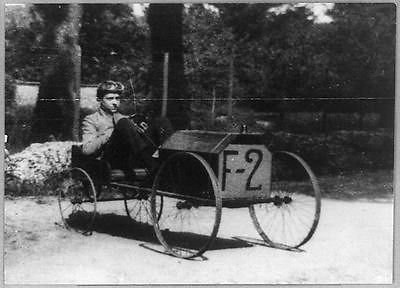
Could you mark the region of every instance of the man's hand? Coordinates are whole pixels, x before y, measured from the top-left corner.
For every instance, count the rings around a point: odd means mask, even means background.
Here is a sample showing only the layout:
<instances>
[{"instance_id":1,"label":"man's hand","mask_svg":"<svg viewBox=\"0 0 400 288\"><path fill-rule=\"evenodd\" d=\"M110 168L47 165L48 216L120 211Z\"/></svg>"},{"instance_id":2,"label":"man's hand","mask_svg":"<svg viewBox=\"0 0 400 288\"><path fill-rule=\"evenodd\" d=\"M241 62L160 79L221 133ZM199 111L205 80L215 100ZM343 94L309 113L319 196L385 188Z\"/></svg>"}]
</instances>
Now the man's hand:
<instances>
[{"instance_id":1,"label":"man's hand","mask_svg":"<svg viewBox=\"0 0 400 288\"><path fill-rule=\"evenodd\" d=\"M123 115L119 113L114 113L113 116L113 120L115 124L121 119L124 118L129 118L129 116Z\"/></svg>"},{"instance_id":2,"label":"man's hand","mask_svg":"<svg viewBox=\"0 0 400 288\"><path fill-rule=\"evenodd\" d=\"M145 133L145 132L148 128L148 124L144 122L142 122L138 124L136 122L136 127L139 131L141 133Z\"/></svg>"},{"instance_id":3,"label":"man's hand","mask_svg":"<svg viewBox=\"0 0 400 288\"><path fill-rule=\"evenodd\" d=\"M148 124L146 122L146 117L142 114L138 114L136 113L129 116L128 116L131 121L132 121L139 133L145 133L148 128Z\"/></svg>"}]
</instances>

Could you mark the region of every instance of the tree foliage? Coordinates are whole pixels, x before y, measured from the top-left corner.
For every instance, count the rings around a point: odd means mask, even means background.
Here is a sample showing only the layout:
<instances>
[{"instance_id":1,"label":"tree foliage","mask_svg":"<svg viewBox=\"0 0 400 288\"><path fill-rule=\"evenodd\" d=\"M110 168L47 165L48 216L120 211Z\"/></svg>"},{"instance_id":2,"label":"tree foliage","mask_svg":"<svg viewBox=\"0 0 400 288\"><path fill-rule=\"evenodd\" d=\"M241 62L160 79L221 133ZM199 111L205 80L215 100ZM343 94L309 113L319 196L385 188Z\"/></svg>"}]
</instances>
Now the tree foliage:
<instances>
[{"instance_id":1,"label":"tree foliage","mask_svg":"<svg viewBox=\"0 0 400 288\"><path fill-rule=\"evenodd\" d=\"M382 116L393 115L393 102L382 100L389 108L378 101L363 102L355 99L364 98L394 99L395 59L396 5L389 3L336 3L329 13L333 20L329 23L315 23L311 10L294 4L286 4L289 9L277 14L270 9L283 6L271 3L209 4L191 4L177 14L182 15L183 23L182 30L183 48L184 64L188 95L193 99L209 99L214 86L219 99L227 97L230 58L234 57L234 97L242 103L264 111L319 110L350 112L382 111ZM125 4L84 4L79 42L82 47L82 83L97 83L107 78L117 78L138 91L145 97L149 97L150 87L155 91L155 78L149 77L151 68L150 40L152 36L146 22L132 15L132 8ZM52 61L52 50L43 43L45 29L48 25L40 15L28 13L26 8L17 8L11 12L6 6L6 72L18 80L38 80L47 62ZM174 33L168 32L169 26L181 19L168 12L169 5L156 5L165 11L152 19L152 13L147 13L148 22L158 24L153 34L157 32L166 51L166 46L181 42ZM303 99L283 105L277 100L282 98ZM328 99L332 98L354 99L345 102L323 100L318 101L306 99Z\"/></svg>"},{"instance_id":2,"label":"tree foliage","mask_svg":"<svg viewBox=\"0 0 400 288\"><path fill-rule=\"evenodd\" d=\"M232 53L232 46L234 42L233 35L230 29L224 26L217 12L207 9L202 4L194 4L189 7L184 20L184 26L185 66L185 73L189 83L189 92L192 99L209 99L214 87L218 92L218 98L226 98L228 82L227 72L229 65L229 57Z\"/></svg>"},{"instance_id":3,"label":"tree foliage","mask_svg":"<svg viewBox=\"0 0 400 288\"><path fill-rule=\"evenodd\" d=\"M341 87L346 86L347 89L340 92L346 97L379 97L394 97L394 91L395 45L395 4L384 4L346 4L336 5L332 12L335 22L330 25L330 29L326 37L331 58L336 72L342 79Z\"/></svg>"},{"instance_id":4,"label":"tree foliage","mask_svg":"<svg viewBox=\"0 0 400 288\"><path fill-rule=\"evenodd\" d=\"M130 80L136 90L143 90L148 73L149 59L148 30L148 26L141 22L133 15L131 7L125 4L83 4L83 13L81 26L80 41L82 49L82 79L83 83L97 83L107 79L114 79L130 85Z\"/></svg>"},{"instance_id":5,"label":"tree foliage","mask_svg":"<svg viewBox=\"0 0 400 288\"><path fill-rule=\"evenodd\" d=\"M336 4L331 14L333 22L320 24L313 22L315 18L309 8L292 6L283 13L274 14L270 9L273 5L260 3L252 4L217 4L220 13L214 13L213 25L207 24L207 16L189 9L189 15L193 13L191 26L202 27L206 32L211 26L213 31L219 31L215 27L215 23L221 22L222 31L231 35L220 33L217 38L224 38L234 52L235 62L235 86L236 98L243 100L252 99L248 103L257 109L270 110L318 111L327 109L331 111L376 111L376 104L366 105L359 101L342 102L321 100L303 101L308 99L345 98L394 98L395 28L395 6L391 4ZM217 53L215 47L224 48L210 33L205 37L199 33L197 40L189 42L194 46L189 53L190 57L201 58L194 53L204 47L200 54L204 57L209 52L214 55L220 63L227 62L231 56L231 52ZM196 87L196 94L207 94L208 90L199 90L198 87L210 87L206 80L211 80L213 74L206 70L209 75L205 81L199 77L192 79L192 87ZM189 71L194 75L205 68L200 62L197 68L193 65ZM274 100L283 98L300 99L284 105ZM223 67L220 80L228 77L228 69ZM197 36L189 29L188 40ZM215 65L214 71L221 69L222 65Z\"/></svg>"},{"instance_id":6,"label":"tree foliage","mask_svg":"<svg viewBox=\"0 0 400 288\"><path fill-rule=\"evenodd\" d=\"M30 7L21 7L17 6L12 8L6 6L5 13L5 72L15 79L30 81L39 81L41 72L40 55L35 55L33 51L37 45L37 38L36 31L31 23L34 21L30 12Z\"/></svg>"}]
</instances>

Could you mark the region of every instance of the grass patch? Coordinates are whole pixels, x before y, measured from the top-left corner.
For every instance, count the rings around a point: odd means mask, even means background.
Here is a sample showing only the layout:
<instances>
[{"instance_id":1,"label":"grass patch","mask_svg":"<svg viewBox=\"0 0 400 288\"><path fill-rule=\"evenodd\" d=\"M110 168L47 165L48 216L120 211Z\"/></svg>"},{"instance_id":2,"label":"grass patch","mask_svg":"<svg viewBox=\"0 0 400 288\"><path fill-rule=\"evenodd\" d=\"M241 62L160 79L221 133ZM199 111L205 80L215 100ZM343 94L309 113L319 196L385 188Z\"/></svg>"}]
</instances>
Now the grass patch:
<instances>
[{"instance_id":1,"label":"grass patch","mask_svg":"<svg viewBox=\"0 0 400 288\"><path fill-rule=\"evenodd\" d=\"M379 170L381 171L370 172L362 171L355 173L348 173L335 176L326 176L318 177L318 181L321 189L322 197L326 198L346 200L369 199L393 199L393 170Z\"/></svg>"}]
</instances>

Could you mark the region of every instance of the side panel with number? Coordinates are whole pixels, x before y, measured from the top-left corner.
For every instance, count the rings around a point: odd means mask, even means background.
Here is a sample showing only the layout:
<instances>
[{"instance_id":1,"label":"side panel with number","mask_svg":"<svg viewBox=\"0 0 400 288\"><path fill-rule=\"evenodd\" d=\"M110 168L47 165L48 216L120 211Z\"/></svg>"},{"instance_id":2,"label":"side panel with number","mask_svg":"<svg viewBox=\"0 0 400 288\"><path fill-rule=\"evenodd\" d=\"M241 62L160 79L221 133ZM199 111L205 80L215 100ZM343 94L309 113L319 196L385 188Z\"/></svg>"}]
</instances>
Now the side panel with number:
<instances>
[{"instance_id":1,"label":"side panel with number","mask_svg":"<svg viewBox=\"0 0 400 288\"><path fill-rule=\"evenodd\" d=\"M268 196L270 183L271 163L271 154L264 145L250 145L230 144L219 156L219 180L223 198L234 199L250 199L258 197Z\"/></svg>"}]
</instances>

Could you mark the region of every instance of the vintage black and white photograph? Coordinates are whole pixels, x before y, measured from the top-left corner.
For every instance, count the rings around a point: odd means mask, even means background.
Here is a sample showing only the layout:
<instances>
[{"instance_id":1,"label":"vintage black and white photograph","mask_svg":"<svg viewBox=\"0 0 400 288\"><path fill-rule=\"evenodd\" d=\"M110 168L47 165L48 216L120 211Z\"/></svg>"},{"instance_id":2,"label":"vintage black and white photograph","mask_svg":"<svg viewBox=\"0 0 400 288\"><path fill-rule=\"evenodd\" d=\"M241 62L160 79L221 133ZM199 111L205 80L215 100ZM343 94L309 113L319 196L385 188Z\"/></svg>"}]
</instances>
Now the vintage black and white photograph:
<instances>
[{"instance_id":1,"label":"vintage black and white photograph","mask_svg":"<svg viewBox=\"0 0 400 288\"><path fill-rule=\"evenodd\" d=\"M95 3L63 2L43 3L15 2L3 3L5 64L4 83L5 98L3 263L5 285L180 285L259 284L263 285L392 284L395 275L394 258L394 217L396 6L394 2L337 3L289 2L196 3L114 2Z\"/></svg>"}]
</instances>

